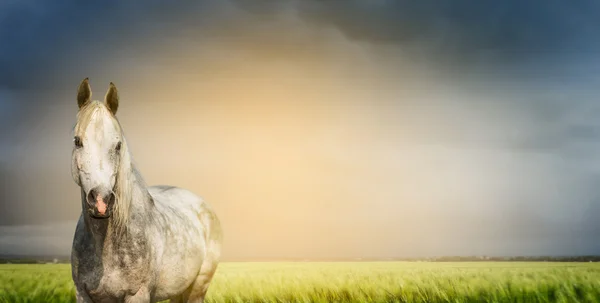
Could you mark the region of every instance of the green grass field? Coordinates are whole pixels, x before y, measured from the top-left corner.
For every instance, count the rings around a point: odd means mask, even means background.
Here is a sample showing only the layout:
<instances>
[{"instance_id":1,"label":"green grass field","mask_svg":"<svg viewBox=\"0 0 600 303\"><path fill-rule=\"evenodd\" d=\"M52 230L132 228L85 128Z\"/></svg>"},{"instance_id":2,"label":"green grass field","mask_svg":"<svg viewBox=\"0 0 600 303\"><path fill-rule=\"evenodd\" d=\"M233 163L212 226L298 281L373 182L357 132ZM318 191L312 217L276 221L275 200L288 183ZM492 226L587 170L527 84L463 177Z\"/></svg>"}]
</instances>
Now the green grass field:
<instances>
[{"instance_id":1,"label":"green grass field","mask_svg":"<svg viewBox=\"0 0 600 303\"><path fill-rule=\"evenodd\" d=\"M233 263L221 263L207 296L207 302L428 302L432 303L441 302L600 302L600 263L503 262L460 262L455 263L401 262L315 262ZM0 265L0 303L9 302L75 302L73 284L71 280L69 265L59 264L42 265Z\"/></svg>"}]
</instances>

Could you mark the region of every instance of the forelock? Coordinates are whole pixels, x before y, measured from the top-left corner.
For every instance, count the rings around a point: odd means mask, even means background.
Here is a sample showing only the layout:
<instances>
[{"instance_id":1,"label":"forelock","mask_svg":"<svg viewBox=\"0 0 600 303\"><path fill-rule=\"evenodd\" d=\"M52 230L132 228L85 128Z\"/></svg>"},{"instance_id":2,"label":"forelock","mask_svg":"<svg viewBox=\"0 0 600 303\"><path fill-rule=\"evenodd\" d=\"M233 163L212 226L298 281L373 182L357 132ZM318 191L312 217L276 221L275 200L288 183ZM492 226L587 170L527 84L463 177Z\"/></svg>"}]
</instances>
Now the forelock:
<instances>
[{"instance_id":1,"label":"forelock","mask_svg":"<svg viewBox=\"0 0 600 303\"><path fill-rule=\"evenodd\" d=\"M110 119L115 128L117 132L121 132L120 126L117 120L103 102L97 101L92 101L87 104L81 108L77 115L77 122L74 128L74 132L75 136L83 137L86 135L86 131L88 127L92 121L96 120L96 123L102 124L102 117L106 117Z\"/></svg>"}]
</instances>

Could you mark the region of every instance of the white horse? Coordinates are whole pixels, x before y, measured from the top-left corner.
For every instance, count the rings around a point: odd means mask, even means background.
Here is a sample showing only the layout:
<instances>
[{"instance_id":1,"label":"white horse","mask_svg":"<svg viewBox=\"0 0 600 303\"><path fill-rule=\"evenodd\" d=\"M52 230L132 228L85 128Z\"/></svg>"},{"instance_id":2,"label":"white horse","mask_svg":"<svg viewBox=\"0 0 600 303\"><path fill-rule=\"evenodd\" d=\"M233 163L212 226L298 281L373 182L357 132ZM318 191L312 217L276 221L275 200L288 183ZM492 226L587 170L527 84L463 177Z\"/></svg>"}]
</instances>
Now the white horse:
<instances>
[{"instance_id":1,"label":"white horse","mask_svg":"<svg viewBox=\"0 0 600 303\"><path fill-rule=\"evenodd\" d=\"M92 101L88 77L80 83L77 96L79 110L74 131L74 146L72 156L72 176L81 189L81 202L82 212L76 228L71 255L72 275L76 288L77 302L154 302L169 299L173 302L203 302L210 283L219 263L222 235L219 220L209 205L193 193L184 189L168 186L147 187L133 164L123 132L115 115L119 104L118 90L111 82L104 102Z\"/></svg>"}]
</instances>

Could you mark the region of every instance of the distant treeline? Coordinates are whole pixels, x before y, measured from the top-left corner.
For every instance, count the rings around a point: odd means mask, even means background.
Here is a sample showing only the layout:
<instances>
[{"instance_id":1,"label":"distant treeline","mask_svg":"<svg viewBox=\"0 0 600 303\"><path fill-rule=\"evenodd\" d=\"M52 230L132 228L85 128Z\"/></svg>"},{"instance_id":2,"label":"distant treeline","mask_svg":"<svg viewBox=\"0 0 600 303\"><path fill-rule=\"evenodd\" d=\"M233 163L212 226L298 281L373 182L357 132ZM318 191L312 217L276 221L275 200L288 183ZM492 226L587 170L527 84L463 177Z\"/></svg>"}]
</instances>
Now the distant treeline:
<instances>
[{"instance_id":1,"label":"distant treeline","mask_svg":"<svg viewBox=\"0 0 600 303\"><path fill-rule=\"evenodd\" d=\"M385 261L425 262L508 262L600 262L600 255L592 255L588 256L514 256L510 257L496 256L451 256L429 257L403 257L371 258L367 257L361 258L327 258L323 259L315 258L311 259L307 258L243 258L223 261L236 262L260 262L279 261L283 262L287 261L292 262L349 262L362 262Z\"/></svg>"},{"instance_id":2,"label":"distant treeline","mask_svg":"<svg viewBox=\"0 0 600 303\"><path fill-rule=\"evenodd\" d=\"M248 259L223 260L223 262L231 261L242 262L250 262L257 261L261 262L278 261L283 261L296 262L301 261L308 262L312 261L345 262L392 261L425 262L600 262L600 256L527 256L505 257L477 256L445 256L441 257L417 258L355 258L349 259L345 258L335 259L310 259L288 258L266 259L262 258ZM70 263L70 257L18 257L12 256L6 257L0 256L0 264L36 264L59 263Z\"/></svg>"},{"instance_id":3,"label":"distant treeline","mask_svg":"<svg viewBox=\"0 0 600 303\"><path fill-rule=\"evenodd\" d=\"M517 262L521 261L526 262L600 262L600 256L527 256L505 257L474 256L445 256L443 257L438 257L415 259L409 259L406 261L418 261L441 262L461 262L494 261Z\"/></svg>"},{"instance_id":4,"label":"distant treeline","mask_svg":"<svg viewBox=\"0 0 600 303\"><path fill-rule=\"evenodd\" d=\"M70 258L68 257L55 258L43 257L39 258L25 257L18 257L4 258L0 257L0 264L36 264L59 263L70 263Z\"/></svg>"}]
</instances>

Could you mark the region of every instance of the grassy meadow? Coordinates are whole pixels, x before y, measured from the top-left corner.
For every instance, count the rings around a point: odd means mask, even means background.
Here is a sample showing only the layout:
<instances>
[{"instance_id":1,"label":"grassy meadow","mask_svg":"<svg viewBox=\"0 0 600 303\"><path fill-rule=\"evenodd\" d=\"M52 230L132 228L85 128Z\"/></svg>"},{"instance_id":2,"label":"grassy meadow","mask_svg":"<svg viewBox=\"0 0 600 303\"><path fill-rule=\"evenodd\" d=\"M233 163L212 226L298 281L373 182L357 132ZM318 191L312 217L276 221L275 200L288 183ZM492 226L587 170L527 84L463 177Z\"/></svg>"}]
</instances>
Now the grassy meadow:
<instances>
[{"instance_id":1,"label":"grassy meadow","mask_svg":"<svg viewBox=\"0 0 600 303\"><path fill-rule=\"evenodd\" d=\"M600 302L600 263L518 262L264 262L228 262L220 265L207 296L207 302L426 302L432 303L443 302ZM75 302L74 289L68 264L6 265L0 265L0 303L15 302Z\"/></svg>"}]
</instances>

